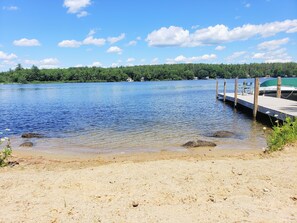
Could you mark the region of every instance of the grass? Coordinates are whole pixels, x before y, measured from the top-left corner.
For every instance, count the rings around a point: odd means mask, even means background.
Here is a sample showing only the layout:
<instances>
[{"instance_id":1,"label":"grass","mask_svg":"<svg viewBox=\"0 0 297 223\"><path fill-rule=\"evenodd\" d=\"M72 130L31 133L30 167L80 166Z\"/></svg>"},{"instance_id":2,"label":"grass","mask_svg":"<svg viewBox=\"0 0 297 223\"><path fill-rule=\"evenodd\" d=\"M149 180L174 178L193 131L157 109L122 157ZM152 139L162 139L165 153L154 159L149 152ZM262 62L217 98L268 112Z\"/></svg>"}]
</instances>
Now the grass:
<instances>
[{"instance_id":1,"label":"grass","mask_svg":"<svg viewBox=\"0 0 297 223\"><path fill-rule=\"evenodd\" d=\"M292 143L297 141L297 119L291 120L290 118L286 118L286 119L281 126L277 121L277 124L273 127L273 131L272 132L268 137L268 151L271 152L275 151L282 150L285 145L289 143Z\"/></svg>"}]
</instances>

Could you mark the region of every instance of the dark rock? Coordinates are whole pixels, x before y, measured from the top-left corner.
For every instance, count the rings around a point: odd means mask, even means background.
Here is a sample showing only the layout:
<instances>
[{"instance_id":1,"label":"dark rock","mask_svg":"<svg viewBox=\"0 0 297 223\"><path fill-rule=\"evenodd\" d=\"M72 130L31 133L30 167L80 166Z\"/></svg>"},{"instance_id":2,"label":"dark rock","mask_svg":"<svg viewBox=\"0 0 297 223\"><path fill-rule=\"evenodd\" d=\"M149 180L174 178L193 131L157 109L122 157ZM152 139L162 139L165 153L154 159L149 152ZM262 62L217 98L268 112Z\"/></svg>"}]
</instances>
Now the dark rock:
<instances>
[{"instance_id":1,"label":"dark rock","mask_svg":"<svg viewBox=\"0 0 297 223\"><path fill-rule=\"evenodd\" d=\"M23 133L21 137L24 138L43 138L44 136L44 135L37 133L24 133L24 135Z\"/></svg>"},{"instance_id":2,"label":"dark rock","mask_svg":"<svg viewBox=\"0 0 297 223\"><path fill-rule=\"evenodd\" d=\"M138 207L139 203L138 203L134 201L132 203L133 208L134 207Z\"/></svg>"},{"instance_id":3,"label":"dark rock","mask_svg":"<svg viewBox=\"0 0 297 223\"><path fill-rule=\"evenodd\" d=\"M25 142L21 144L20 147L32 147L33 145L33 143L31 142Z\"/></svg>"},{"instance_id":4,"label":"dark rock","mask_svg":"<svg viewBox=\"0 0 297 223\"><path fill-rule=\"evenodd\" d=\"M15 161L9 161L7 164L8 166L13 167L16 165L19 165L19 162Z\"/></svg>"},{"instance_id":5,"label":"dark rock","mask_svg":"<svg viewBox=\"0 0 297 223\"><path fill-rule=\"evenodd\" d=\"M214 137L221 138L229 138L236 137L236 134L232 132L228 131L219 131L215 132L212 136Z\"/></svg>"},{"instance_id":6,"label":"dark rock","mask_svg":"<svg viewBox=\"0 0 297 223\"><path fill-rule=\"evenodd\" d=\"M182 145L184 147L215 147L216 145L215 143L207 141L199 140L195 141L190 141Z\"/></svg>"}]
</instances>

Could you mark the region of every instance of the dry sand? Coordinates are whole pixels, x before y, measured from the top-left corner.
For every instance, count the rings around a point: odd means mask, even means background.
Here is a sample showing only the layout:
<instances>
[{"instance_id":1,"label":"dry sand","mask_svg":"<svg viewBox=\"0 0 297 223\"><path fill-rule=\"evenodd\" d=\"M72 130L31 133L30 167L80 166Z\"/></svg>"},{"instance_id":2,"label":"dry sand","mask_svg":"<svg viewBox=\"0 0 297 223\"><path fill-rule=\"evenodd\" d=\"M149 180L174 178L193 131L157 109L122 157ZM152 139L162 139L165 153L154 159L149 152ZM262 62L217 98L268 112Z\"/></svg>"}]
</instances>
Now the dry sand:
<instances>
[{"instance_id":1,"label":"dry sand","mask_svg":"<svg viewBox=\"0 0 297 223\"><path fill-rule=\"evenodd\" d=\"M175 153L165 152L150 154L136 154L120 156L88 157L51 157L47 155L15 152L13 159L19 161L19 166L0 168L0 222L120 222L251 222L297 222L297 144L288 146L284 151L274 153L270 155L247 151L236 153L231 153L205 150L199 153L191 151L187 153Z\"/></svg>"}]
</instances>

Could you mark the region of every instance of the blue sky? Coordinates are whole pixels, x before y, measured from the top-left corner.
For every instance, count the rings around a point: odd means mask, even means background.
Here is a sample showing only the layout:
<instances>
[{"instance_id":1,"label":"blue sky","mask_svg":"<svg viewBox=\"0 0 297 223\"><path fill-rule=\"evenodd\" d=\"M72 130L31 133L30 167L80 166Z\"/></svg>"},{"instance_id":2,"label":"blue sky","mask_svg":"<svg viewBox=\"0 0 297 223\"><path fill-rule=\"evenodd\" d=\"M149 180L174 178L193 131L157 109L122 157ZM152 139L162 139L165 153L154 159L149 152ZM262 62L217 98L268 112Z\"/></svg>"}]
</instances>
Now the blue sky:
<instances>
[{"instance_id":1,"label":"blue sky","mask_svg":"<svg viewBox=\"0 0 297 223\"><path fill-rule=\"evenodd\" d=\"M0 0L0 72L13 68L19 63L24 67L30 67L34 64L41 68L69 67L82 66L100 66L104 67L125 66L145 64L186 63L243 63L266 62L297 62L297 0L289 0L182 0L83 0Z\"/></svg>"}]
</instances>

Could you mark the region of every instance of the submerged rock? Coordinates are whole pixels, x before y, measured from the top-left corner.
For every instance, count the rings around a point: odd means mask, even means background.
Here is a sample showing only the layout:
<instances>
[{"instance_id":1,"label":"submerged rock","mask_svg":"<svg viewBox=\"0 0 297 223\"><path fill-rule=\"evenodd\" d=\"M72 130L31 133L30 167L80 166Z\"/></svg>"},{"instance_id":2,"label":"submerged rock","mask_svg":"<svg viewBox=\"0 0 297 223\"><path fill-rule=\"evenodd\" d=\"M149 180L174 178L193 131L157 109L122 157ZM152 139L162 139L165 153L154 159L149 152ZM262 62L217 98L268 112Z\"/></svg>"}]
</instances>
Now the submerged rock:
<instances>
[{"instance_id":1,"label":"submerged rock","mask_svg":"<svg viewBox=\"0 0 297 223\"><path fill-rule=\"evenodd\" d=\"M24 138L44 138L44 135L37 133L23 133L21 137Z\"/></svg>"},{"instance_id":2,"label":"submerged rock","mask_svg":"<svg viewBox=\"0 0 297 223\"><path fill-rule=\"evenodd\" d=\"M25 142L21 144L20 143L20 147L32 147L33 145L33 143L31 142Z\"/></svg>"},{"instance_id":3,"label":"submerged rock","mask_svg":"<svg viewBox=\"0 0 297 223\"><path fill-rule=\"evenodd\" d=\"M212 137L223 138L229 138L236 137L236 134L232 132L228 131L218 131L214 133L213 133Z\"/></svg>"},{"instance_id":4,"label":"submerged rock","mask_svg":"<svg viewBox=\"0 0 297 223\"><path fill-rule=\"evenodd\" d=\"M190 141L182 145L184 147L215 147L216 145L215 143L207 141L199 140L195 141Z\"/></svg>"}]
</instances>

